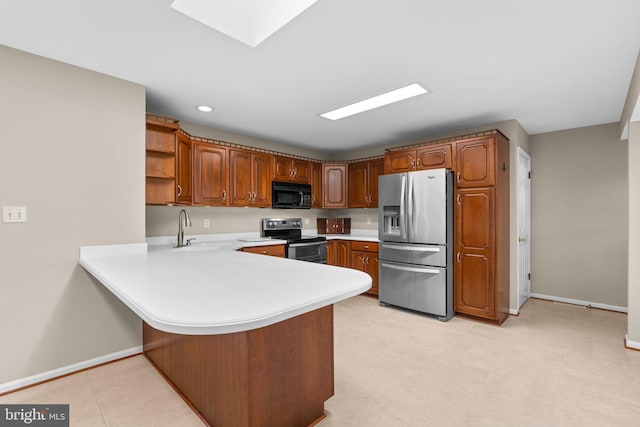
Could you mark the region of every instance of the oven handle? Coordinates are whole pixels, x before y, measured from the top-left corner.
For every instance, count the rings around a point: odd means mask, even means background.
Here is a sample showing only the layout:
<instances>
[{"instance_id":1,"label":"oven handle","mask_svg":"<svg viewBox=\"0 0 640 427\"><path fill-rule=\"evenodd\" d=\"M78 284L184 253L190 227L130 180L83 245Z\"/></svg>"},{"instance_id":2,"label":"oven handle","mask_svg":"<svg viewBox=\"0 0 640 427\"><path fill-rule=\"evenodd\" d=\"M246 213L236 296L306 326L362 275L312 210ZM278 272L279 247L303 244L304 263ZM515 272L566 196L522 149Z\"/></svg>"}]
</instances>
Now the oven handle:
<instances>
[{"instance_id":1,"label":"oven handle","mask_svg":"<svg viewBox=\"0 0 640 427\"><path fill-rule=\"evenodd\" d=\"M300 247L315 246L319 246L326 245L326 241L321 241L319 242L315 242L295 243L287 245L290 247Z\"/></svg>"},{"instance_id":2,"label":"oven handle","mask_svg":"<svg viewBox=\"0 0 640 427\"><path fill-rule=\"evenodd\" d=\"M435 274L439 274L440 272L439 270L431 269L418 268L412 267L407 267L390 264L385 263L381 263L381 267L405 271L420 273Z\"/></svg>"}]
</instances>

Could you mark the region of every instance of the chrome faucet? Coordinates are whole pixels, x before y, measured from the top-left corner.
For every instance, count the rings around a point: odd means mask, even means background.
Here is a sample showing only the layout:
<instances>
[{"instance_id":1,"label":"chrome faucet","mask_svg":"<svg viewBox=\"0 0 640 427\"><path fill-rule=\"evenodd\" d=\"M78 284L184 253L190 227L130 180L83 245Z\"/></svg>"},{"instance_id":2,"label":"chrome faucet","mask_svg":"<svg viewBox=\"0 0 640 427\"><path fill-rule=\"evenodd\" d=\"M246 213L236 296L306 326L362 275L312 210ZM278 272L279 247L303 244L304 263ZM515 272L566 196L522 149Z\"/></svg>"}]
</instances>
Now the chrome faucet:
<instances>
[{"instance_id":1,"label":"chrome faucet","mask_svg":"<svg viewBox=\"0 0 640 427\"><path fill-rule=\"evenodd\" d=\"M177 238L177 248L184 247L184 246L189 246L190 242L193 239L188 239L186 245L184 243L184 228L191 227L192 225L189 215L185 209L182 209L179 214L179 226Z\"/></svg>"}]
</instances>

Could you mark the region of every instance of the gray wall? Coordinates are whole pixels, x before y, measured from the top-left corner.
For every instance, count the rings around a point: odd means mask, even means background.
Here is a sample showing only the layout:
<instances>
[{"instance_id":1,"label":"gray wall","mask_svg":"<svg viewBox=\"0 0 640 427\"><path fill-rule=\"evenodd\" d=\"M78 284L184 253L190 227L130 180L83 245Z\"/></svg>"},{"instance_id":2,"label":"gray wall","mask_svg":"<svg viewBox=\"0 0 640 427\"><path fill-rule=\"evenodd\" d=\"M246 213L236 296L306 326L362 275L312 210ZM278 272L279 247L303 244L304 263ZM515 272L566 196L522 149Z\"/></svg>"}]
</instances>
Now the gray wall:
<instances>
[{"instance_id":1,"label":"gray wall","mask_svg":"<svg viewBox=\"0 0 640 427\"><path fill-rule=\"evenodd\" d=\"M640 217L640 167L637 166L640 164L640 122L637 121L629 124L629 138L628 142L629 150L629 236L628 257L629 261L628 270L628 306L629 306L627 331L628 335L628 339L635 342L636 347L640 346L640 261ZM636 75L640 78L640 67L636 67Z\"/></svg>"},{"instance_id":2,"label":"gray wall","mask_svg":"<svg viewBox=\"0 0 640 427\"><path fill-rule=\"evenodd\" d=\"M552 296L575 299L623 307L627 306L628 187L627 162L627 143L619 141L619 123L602 125L535 135L531 136L532 178L532 292Z\"/></svg>"},{"instance_id":3,"label":"gray wall","mask_svg":"<svg viewBox=\"0 0 640 427\"><path fill-rule=\"evenodd\" d=\"M0 143L2 147L0 158L0 206L27 206L29 223L0 224L0 333L3 342L0 369L0 384L136 346L141 344L140 321L135 315L86 273L78 264L80 245L144 242L144 145L145 93L142 86L0 46Z\"/></svg>"}]
</instances>

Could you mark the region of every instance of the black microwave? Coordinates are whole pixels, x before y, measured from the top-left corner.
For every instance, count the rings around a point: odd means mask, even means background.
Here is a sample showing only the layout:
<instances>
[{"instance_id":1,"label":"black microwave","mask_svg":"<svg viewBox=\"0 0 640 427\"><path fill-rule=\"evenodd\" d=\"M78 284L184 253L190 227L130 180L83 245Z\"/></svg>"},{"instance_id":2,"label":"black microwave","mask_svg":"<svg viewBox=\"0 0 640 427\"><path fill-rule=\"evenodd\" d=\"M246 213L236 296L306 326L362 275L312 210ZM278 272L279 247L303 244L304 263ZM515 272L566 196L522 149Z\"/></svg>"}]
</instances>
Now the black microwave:
<instances>
[{"instance_id":1,"label":"black microwave","mask_svg":"<svg viewBox=\"0 0 640 427\"><path fill-rule=\"evenodd\" d=\"M285 209L310 209L312 204L311 185L297 183L272 181L272 208Z\"/></svg>"}]
</instances>

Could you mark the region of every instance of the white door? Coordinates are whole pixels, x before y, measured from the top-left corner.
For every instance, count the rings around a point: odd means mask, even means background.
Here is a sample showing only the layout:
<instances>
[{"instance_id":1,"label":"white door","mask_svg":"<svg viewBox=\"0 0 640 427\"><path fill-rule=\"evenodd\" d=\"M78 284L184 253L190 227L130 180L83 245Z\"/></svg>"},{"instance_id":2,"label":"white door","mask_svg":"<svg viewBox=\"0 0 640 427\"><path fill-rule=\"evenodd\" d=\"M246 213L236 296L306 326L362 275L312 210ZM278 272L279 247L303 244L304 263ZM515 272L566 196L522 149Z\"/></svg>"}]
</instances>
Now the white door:
<instances>
[{"instance_id":1,"label":"white door","mask_svg":"<svg viewBox=\"0 0 640 427\"><path fill-rule=\"evenodd\" d=\"M531 290L530 262L531 256L530 226L531 210L531 161L530 156L518 146L518 169L519 173L518 180L518 307L520 308L530 296Z\"/></svg>"}]
</instances>

